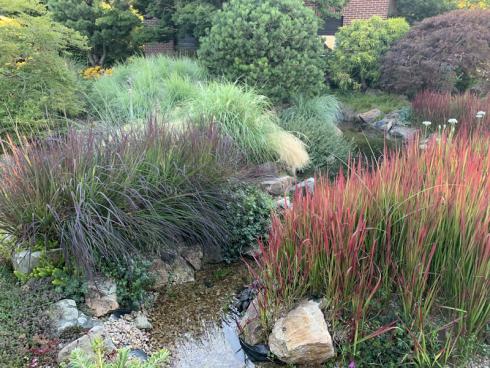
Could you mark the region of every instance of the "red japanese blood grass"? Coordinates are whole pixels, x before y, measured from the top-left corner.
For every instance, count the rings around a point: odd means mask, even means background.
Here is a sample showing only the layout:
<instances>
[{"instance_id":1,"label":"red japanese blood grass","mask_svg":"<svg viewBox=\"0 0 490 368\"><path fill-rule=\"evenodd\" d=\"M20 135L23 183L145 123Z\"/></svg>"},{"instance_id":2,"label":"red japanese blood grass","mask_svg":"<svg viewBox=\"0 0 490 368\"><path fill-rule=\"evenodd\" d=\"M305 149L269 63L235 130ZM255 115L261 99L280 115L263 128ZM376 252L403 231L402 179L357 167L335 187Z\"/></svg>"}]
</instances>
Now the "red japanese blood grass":
<instances>
[{"instance_id":1,"label":"red japanese blood grass","mask_svg":"<svg viewBox=\"0 0 490 368\"><path fill-rule=\"evenodd\" d=\"M279 313L303 297L324 296L333 314L352 319L352 338L354 343L371 332L363 330L374 300L395 300L400 306L402 319L422 330L429 315L443 311L450 320L457 321L458 335L480 334L490 319L490 171L490 135L480 130L477 134L460 133L455 138L439 137L430 141L426 150L421 150L417 141L410 144L404 152L389 153L376 170L368 170L358 163L351 166L347 176L340 175L333 183L319 177L313 194L296 192L294 206L274 221L267 245L262 245L256 258L257 268L256 274L263 288L263 303L265 322L270 323Z\"/></svg>"},{"instance_id":2,"label":"red japanese blood grass","mask_svg":"<svg viewBox=\"0 0 490 368\"><path fill-rule=\"evenodd\" d=\"M416 95L412 102L412 109L416 118L419 122L426 121L431 121L436 128L439 125L447 124L449 119L457 119L459 128L470 129L474 129L478 122L475 116L479 111L490 112L490 95L483 98L471 93L455 95L448 93L444 93L429 91L423 91ZM479 121L482 126L486 126L490 120L487 115Z\"/></svg>"}]
</instances>

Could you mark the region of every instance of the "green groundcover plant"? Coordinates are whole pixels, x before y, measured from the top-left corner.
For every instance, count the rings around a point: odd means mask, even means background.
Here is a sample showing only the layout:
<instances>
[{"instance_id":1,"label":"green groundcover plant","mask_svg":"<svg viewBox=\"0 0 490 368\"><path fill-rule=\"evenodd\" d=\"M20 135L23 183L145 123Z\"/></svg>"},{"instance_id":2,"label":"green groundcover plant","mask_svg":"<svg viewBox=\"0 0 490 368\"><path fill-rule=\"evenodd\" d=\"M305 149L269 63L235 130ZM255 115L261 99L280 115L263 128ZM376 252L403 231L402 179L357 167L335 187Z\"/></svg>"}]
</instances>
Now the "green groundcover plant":
<instances>
[{"instance_id":1,"label":"green groundcover plant","mask_svg":"<svg viewBox=\"0 0 490 368\"><path fill-rule=\"evenodd\" d=\"M409 31L409 26L405 19L401 18L392 18L385 20L380 17L375 16L367 20L356 20L350 25L342 27L336 35L336 47L329 56L329 76L334 84L344 90L355 89L360 89L364 90L368 88L376 85L381 75L380 68L380 61L381 57L390 47L393 43L405 35Z\"/></svg>"},{"instance_id":2,"label":"green groundcover plant","mask_svg":"<svg viewBox=\"0 0 490 368\"><path fill-rule=\"evenodd\" d=\"M257 88L260 92L277 101L287 100L296 94L313 95L321 91L324 83L324 48L321 41L317 36L318 20L313 11L297 0L266 0L258 2L254 0L231 0L225 4L213 19L213 24L208 35L202 39L198 55L203 64L215 75L223 75L231 81L241 81Z\"/></svg>"},{"instance_id":3,"label":"green groundcover plant","mask_svg":"<svg viewBox=\"0 0 490 368\"><path fill-rule=\"evenodd\" d=\"M59 116L72 116L78 114L83 106L80 93L80 84L74 69L64 57L69 56L68 49L85 49L85 42L81 35L54 21L44 5L37 1L19 0L0 0L0 91L0 112L1 136L17 132L28 133L41 133L54 124Z\"/></svg>"}]
</instances>

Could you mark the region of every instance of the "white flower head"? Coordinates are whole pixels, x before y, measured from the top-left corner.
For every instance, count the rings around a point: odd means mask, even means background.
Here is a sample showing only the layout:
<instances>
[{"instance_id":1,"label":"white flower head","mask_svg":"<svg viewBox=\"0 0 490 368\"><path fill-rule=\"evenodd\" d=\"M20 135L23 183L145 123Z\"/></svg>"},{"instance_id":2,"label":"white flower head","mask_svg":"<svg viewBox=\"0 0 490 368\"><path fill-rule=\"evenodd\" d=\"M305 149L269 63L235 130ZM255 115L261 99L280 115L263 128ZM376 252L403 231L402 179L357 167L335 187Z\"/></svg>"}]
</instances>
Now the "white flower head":
<instances>
[{"instance_id":1,"label":"white flower head","mask_svg":"<svg viewBox=\"0 0 490 368\"><path fill-rule=\"evenodd\" d=\"M452 125L454 125L458 123L457 119L453 118L452 118L448 120L448 123Z\"/></svg>"},{"instance_id":2,"label":"white flower head","mask_svg":"<svg viewBox=\"0 0 490 368\"><path fill-rule=\"evenodd\" d=\"M429 127L432 123L429 121L423 121L422 124L427 127Z\"/></svg>"},{"instance_id":3,"label":"white flower head","mask_svg":"<svg viewBox=\"0 0 490 368\"><path fill-rule=\"evenodd\" d=\"M480 111L476 114L476 118L481 119L485 117L486 113L485 111Z\"/></svg>"}]
</instances>

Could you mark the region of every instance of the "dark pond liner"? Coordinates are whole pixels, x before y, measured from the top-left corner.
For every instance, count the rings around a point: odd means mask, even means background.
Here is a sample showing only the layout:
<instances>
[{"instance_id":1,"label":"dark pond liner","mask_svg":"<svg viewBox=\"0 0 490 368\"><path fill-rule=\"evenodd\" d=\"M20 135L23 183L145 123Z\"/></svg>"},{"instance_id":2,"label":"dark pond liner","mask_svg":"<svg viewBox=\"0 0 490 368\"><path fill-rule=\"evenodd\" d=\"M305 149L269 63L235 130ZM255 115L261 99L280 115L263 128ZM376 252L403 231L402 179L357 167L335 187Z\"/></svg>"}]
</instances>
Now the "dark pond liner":
<instances>
[{"instance_id":1,"label":"dark pond liner","mask_svg":"<svg viewBox=\"0 0 490 368\"><path fill-rule=\"evenodd\" d=\"M251 345L247 344L240 336L239 341L241 346L243 350L253 363L260 363L265 362L272 363L280 365L284 365L285 363L276 358L271 352L268 345L263 344Z\"/></svg>"}]
</instances>

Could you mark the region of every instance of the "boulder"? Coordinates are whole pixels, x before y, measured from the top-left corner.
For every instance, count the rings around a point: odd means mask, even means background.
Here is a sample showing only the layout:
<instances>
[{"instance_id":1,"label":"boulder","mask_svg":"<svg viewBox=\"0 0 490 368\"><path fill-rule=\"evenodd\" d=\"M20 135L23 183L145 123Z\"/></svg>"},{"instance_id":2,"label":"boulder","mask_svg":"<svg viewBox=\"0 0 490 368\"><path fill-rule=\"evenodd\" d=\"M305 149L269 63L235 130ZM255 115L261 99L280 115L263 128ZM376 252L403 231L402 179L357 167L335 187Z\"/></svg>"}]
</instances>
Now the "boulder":
<instances>
[{"instance_id":1,"label":"boulder","mask_svg":"<svg viewBox=\"0 0 490 368\"><path fill-rule=\"evenodd\" d=\"M314 192L315 180L314 178L309 178L295 185L291 186L288 190L289 193L293 193L298 189L306 190L308 193L312 193Z\"/></svg>"},{"instance_id":2,"label":"boulder","mask_svg":"<svg viewBox=\"0 0 490 368\"><path fill-rule=\"evenodd\" d=\"M321 364L335 356L335 352L330 334L322 312L319 307L319 304L313 301L303 301L283 318L280 318L275 324L269 339L270 350L274 354L282 361L289 364Z\"/></svg>"},{"instance_id":3,"label":"boulder","mask_svg":"<svg viewBox=\"0 0 490 368\"><path fill-rule=\"evenodd\" d=\"M392 120L385 118L372 124L373 128L385 132L389 132L396 123Z\"/></svg>"},{"instance_id":4,"label":"boulder","mask_svg":"<svg viewBox=\"0 0 490 368\"><path fill-rule=\"evenodd\" d=\"M278 200L277 199L276 206L279 209L285 209L292 208L292 204L289 198L287 197L283 198L282 198Z\"/></svg>"},{"instance_id":5,"label":"boulder","mask_svg":"<svg viewBox=\"0 0 490 368\"><path fill-rule=\"evenodd\" d=\"M408 141L414 138L417 132L417 129L403 126L394 126L389 132L390 135L395 138L399 138L405 140L403 141Z\"/></svg>"},{"instance_id":6,"label":"boulder","mask_svg":"<svg viewBox=\"0 0 490 368\"><path fill-rule=\"evenodd\" d=\"M39 264L44 255L48 260L55 262L62 259L62 253L61 249L52 249L54 250L42 251L36 251L26 250L20 251L14 254L11 259L14 271L24 274L30 274Z\"/></svg>"},{"instance_id":7,"label":"boulder","mask_svg":"<svg viewBox=\"0 0 490 368\"><path fill-rule=\"evenodd\" d=\"M202 268L203 252L202 246L198 245L195 245L191 246L183 246L181 249L180 253L182 257L183 258L197 271L201 269Z\"/></svg>"},{"instance_id":8,"label":"boulder","mask_svg":"<svg viewBox=\"0 0 490 368\"><path fill-rule=\"evenodd\" d=\"M169 285L169 275L166 263L162 259L158 258L151 262L149 270L150 274L154 280L153 289L157 290L165 287Z\"/></svg>"},{"instance_id":9,"label":"boulder","mask_svg":"<svg viewBox=\"0 0 490 368\"><path fill-rule=\"evenodd\" d=\"M362 122L366 124L371 124L378 120L383 114L381 110L380 110L376 108L363 113L362 113L358 115L358 119Z\"/></svg>"},{"instance_id":10,"label":"boulder","mask_svg":"<svg viewBox=\"0 0 490 368\"><path fill-rule=\"evenodd\" d=\"M153 328L152 324L151 324L146 316L141 311L137 313L134 320L134 322L136 327L141 330L149 330Z\"/></svg>"},{"instance_id":11,"label":"boulder","mask_svg":"<svg viewBox=\"0 0 490 368\"><path fill-rule=\"evenodd\" d=\"M165 287L171 285L181 284L195 281L194 274L194 269L189 262L179 255L172 254L157 258L151 262L149 271L154 279L153 289L157 290Z\"/></svg>"},{"instance_id":12,"label":"boulder","mask_svg":"<svg viewBox=\"0 0 490 368\"><path fill-rule=\"evenodd\" d=\"M115 351L115 347L108 335L103 326L97 326L93 328L85 335L63 347L58 354L58 362L61 363L69 359L70 355L75 349L79 349L87 354L88 357L94 357L94 353L92 347L94 339L99 338L103 339L106 353L111 353Z\"/></svg>"},{"instance_id":13,"label":"boulder","mask_svg":"<svg viewBox=\"0 0 490 368\"><path fill-rule=\"evenodd\" d=\"M169 278L170 284L176 285L195 281L194 274L194 270L181 256L177 256L172 263L167 265L168 266Z\"/></svg>"},{"instance_id":14,"label":"boulder","mask_svg":"<svg viewBox=\"0 0 490 368\"><path fill-rule=\"evenodd\" d=\"M287 176L283 176L261 182L261 188L266 191L272 195L276 196L283 195L287 189L289 187L295 183L294 178Z\"/></svg>"},{"instance_id":15,"label":"boulder","mask_svg":"<svg viewBox=\"0 0 490 368\"><path fill-rule=\"evenodd\" d=\"M75 300L69 299L64 299L55 303L49 308L47 313L57 334L61 334L66 330L70 328L79 327L85 329L90 329L101 322L87 316L82 312L78 310Z\"/></svg>"},{"instance_id":16,"label":"boulder","mask_svg":"<svg viewBox=\"0 0 490 368\"><path fill-rule=\"evenodd\" d=\"M239 323L239 327L243 341L249 345L256 345L262 343L265 339L264 330L260 322L259 308L258 302L258 298L255 298L249 305L244 315Z\"/></svg>"},{"instance_id":17,"label":"boulder","mask_svg":"<svg viewBox=\"0 0 490 368\"><path fill-rule=\"evenodd\" d=\"M117 285L113 280L102 277L98 277L88 282L88 291L85 300L86 304L95 317L100 317L120 308L117 300Z\"/></svg>"}]
</instances>

